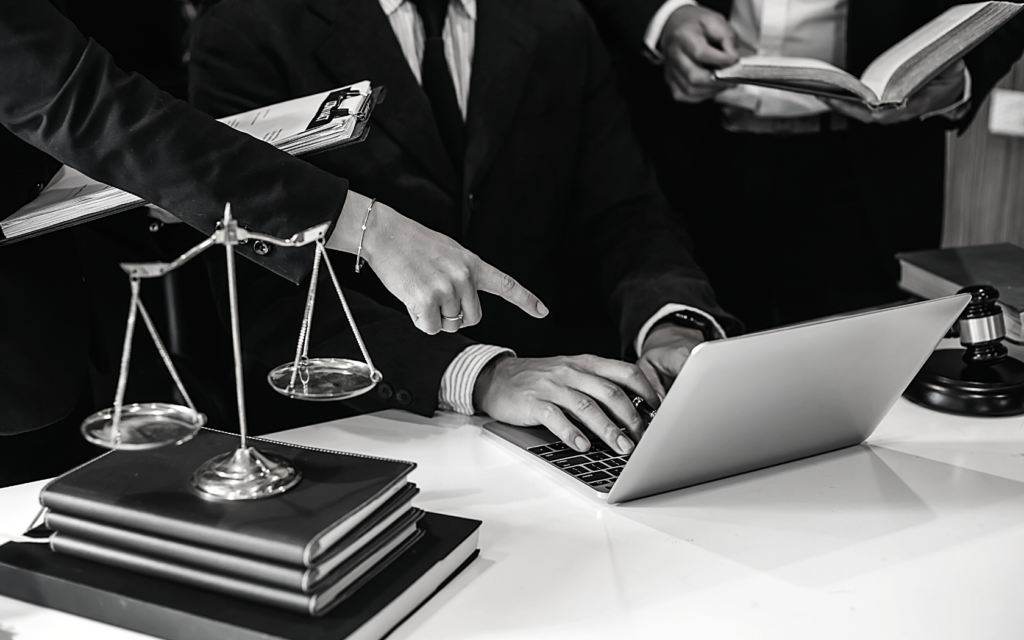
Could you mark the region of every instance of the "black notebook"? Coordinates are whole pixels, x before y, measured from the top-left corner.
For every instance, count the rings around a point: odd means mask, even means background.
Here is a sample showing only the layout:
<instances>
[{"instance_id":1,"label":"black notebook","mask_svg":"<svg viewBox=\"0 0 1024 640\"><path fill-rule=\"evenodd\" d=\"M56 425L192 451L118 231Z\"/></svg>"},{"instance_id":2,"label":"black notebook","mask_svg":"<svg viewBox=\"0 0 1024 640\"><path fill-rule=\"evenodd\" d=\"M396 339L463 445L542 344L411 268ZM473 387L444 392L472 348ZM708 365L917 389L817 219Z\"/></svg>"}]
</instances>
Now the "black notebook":
<instances>
[{"instance_id":1,"label":"black notebook","mask_svg":"<svg viewBox=\"0 0 1024 640\"><path fill-rule=\"evenodd\" d=\"M251 444L265 453L281 455L292 462L302 474L302 481L288 492L262 500L229 502L204 498L189 483L194 470L213 456L238 448L239 436L203 428L193 439L181 445L140 452L111 451L49 482L40 493L41 504L55 512L208 547L233 551L244 548L248 555L284 564L312 566L337 543L405 487L408 474L416 467L413 463L296 446L250 437Z\"/></svg>"},{"instance_id":2,"label":"black notebook","mask_svg":"<svg viewBox=\"0 0 1024 640\"><path fill-rule=\"evenodd\" d=\"M423 536L396 561L387 566L333 611L319 618L296 614L240 599L56 553L43 544L9 543L0 546L0 594L169 640L374 640L382 638L475 558L480 521L427 513L421 521Z\"/></svg>"},{"instance_id":3,"label":"black notebook","mask_svg":"<svg viewBox=\"0 0 1024 640\"><path fill-rule=\"evenodd\" d=\"M407 489L379 509L336 545L313 567L283 564L245 555L245 548L231 552L126 529L53 512L47 512L45 523L47 527L56 533L55 540L80 540L147 558L155 562L162 561L224 576L302 593L313 593L329 583L337 572L344 572L352 559L362 557L364 549L370 551L386 532L394 526L405 528L415 525L424 512L411 507L410 501L416 492L415 485L409 484ZM65 549L55 544L54 549L60 552Z\"/></svg>"},{"instance_id":4,"label":"black notebook","mask_svg":"<svg viewBox=\"0 0 1024 640\"><path fill-rule=\"evenodd\" d=\"M389 564L397 560L422 534L415 524L419 514L394 525L327 576L324 583L312 593L288 589L226 575L217 571L128 551L86 539L55 533L50 539L51 549L58 553L90 560L107 565L249 600L301 614L317 617L325 614L359 589L361 585Z\"/></svg>"}]
</instances>

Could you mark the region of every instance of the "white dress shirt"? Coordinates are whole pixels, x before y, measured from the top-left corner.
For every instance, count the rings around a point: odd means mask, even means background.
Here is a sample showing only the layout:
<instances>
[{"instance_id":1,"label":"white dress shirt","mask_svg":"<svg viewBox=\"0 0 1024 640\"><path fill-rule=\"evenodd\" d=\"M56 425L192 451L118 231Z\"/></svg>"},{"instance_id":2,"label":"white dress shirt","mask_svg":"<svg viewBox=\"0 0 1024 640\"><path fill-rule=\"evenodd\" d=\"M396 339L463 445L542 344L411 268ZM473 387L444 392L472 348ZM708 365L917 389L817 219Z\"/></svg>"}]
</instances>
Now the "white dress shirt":
<instances>
[{"instance_id":1,"label":"white dress shirt","mask_svg":"<svg viewBox=\"0 0 1024 640\"><path fill-rule=\"evenodd\" d=\"M477 12L477 0L451 0L442 33L445 55L452 78L458 103L464 119L467 113L471 74L475 40L475 27ZM380 0L380 4L388 18L407 61L417 81L421 83L421 71L425 41L425 33L422 21L413 3L408 0Z\"/></svg>"},{"instance_id":2,"label":"white dress shirt","mask_svg":"<svg viewBox=\"0 0 1024 640\"><path fill-rule=\"evenodd\" d=\"M477 5L476 0L451 0L442 34L446 58L453 81L458 102L464 119L467 114L475 36ZM473 390L480 371L494 358L503 354L515 355L513 351L499 346L478 344L466 348L451 362L443 375L439 391L439 400L441 408L469 415L474 413ZM425 38L423 23L414 4L409 0L379 0L382 9L387 16L406 59L418 82L421 82L421 71ZM699 309L679 304L667 304L643 325L634 344L637 353L641 353L643 343L648 333L657 321L677 311L687 310L706 316L723 338L725 333L715 319Z\"/></svg>"},{"instance_id":3,"label":"white dress shirt","mask_svg":"<svg viewBox=\"0 0 1024 640\"><path fill-rule=\"evenodd\" d=\"M848 0L734 0L729 21L737 36L737 48L740 56L761 55L811 58L821 60L845 69ZM717 102L746 109L764 117L799 117L823 113L829 110L827 105L813 96L752 85L738 85L715 96ZM645 34L645 42L656 58L660 59L657 45L667 20L674 11L683 6L699 4L694 0L667 0L652 19ZM965 89L963 98L955 104L924 116L948 115L954 118L963 113L962 107L970 100L970 75L965 69Z\"/></svg>"}]
</instances>

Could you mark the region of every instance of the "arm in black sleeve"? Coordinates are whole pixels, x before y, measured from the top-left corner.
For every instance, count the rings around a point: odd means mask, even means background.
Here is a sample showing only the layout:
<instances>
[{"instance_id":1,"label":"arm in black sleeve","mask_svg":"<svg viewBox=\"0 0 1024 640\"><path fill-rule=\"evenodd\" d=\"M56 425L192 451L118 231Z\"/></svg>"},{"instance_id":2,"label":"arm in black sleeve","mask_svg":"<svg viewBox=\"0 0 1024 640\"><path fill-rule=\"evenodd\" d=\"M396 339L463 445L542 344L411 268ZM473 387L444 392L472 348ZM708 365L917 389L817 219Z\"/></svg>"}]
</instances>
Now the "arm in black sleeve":
<instances>
[{"instance_id":1,"label":"arm in black sleeve","mask_svg":"<svg viewBox=\"0 0 1024 640\"><path fill-rule=\"evenodd\" d=\"M654 16L666 0L582 0L582 3L605 32L613 32L615 36L625 42L630 49L640 54L647 54L648 50L644 40L647 29Z\"/></svg>"},{"instance_id":2,"label":"arm in black sleeve","mask_svg":"<svg viewBox=\"0 0 1024 640\"><path fill-rule=\"evenodd\" d=\"M162 92L139 75L122 73L103 49L85 37L46 0L25 0L0 3L0 123L21 139L92 178L137 195L169 211L206 234L212 233L226 203L231 202L235 217L252 230L283 237L327 220L335 224L347 194L347 181L328 174L218 122ZM243 247L239 252L291 281L299 282L311 268L312 249L277 251L264 258Z\"/></svg>"},{"instance_id":3,"label":"arm in black sleeve","mask_svg":"<svg viewBox=\"0 0 1024 640\"><path fill-rule=\"evenodd\" d=\"M616 89L615 78L607 56L590 22L584 19L588 69L582 115L583 131L576 181L573 227L600 258L601 284L609 303L612 317L618 319L624 352L628 354L641 326L667 303L680 303L710 313L729 334L740 330L739 322L719 307L709 282L693 258L690 239L677 214L673 213L657 188L653 175L634 138L624 104Z\"/></svg>"}]
</instances>

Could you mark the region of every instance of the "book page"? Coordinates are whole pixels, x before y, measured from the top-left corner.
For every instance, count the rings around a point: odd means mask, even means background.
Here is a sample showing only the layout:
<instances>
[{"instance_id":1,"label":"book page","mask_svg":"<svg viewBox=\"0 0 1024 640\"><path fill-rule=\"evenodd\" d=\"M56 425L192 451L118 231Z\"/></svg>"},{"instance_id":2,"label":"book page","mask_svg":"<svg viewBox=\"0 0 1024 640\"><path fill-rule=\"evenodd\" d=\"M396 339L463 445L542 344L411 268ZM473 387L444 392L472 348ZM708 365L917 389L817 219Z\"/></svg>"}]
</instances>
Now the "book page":
<instances>
[{"instance_id":1,"label":"book page","mask_svg":"<svg viewBox=\"0 0 1024 640\"><path fill-rule=\"evenodd\" d=\"M825 95L848 98L852 95L868 103L876 103L877 97L861 81L845 71L829 63L817 59L779 56L750 56L742 58L738 63L715 72L715 77L720 80L731 82L746 83L818 95Z\"/></svg>"},{"instance_id":2,"label":"book page","mask_svg":"<svg viewBox=\"0 0 1024 640\"><path fill-rule=\"evenodd\" d=\"M902 67L928 48L980 12L988 5L993 3L983 2L955 6L949 9L902 40L873 61L862 74L861 81L880 98L885 95L887 87Z\"/></svg>"},{"instance_id":3,"label":"book page","mask_svg":"<svg viewBox=\"0 0 1024 640\"><path fill-rule=\"evenodd\" d=\"M22 225L31 224L32 219L53 214L71 204L86 203L92 200L102 200L119 190L95 181L78 171L66 166L62 166L39 195L34 199L0 222L0 230L6 235L13 235L9 231Z\"/></svg>"}]
</instances>

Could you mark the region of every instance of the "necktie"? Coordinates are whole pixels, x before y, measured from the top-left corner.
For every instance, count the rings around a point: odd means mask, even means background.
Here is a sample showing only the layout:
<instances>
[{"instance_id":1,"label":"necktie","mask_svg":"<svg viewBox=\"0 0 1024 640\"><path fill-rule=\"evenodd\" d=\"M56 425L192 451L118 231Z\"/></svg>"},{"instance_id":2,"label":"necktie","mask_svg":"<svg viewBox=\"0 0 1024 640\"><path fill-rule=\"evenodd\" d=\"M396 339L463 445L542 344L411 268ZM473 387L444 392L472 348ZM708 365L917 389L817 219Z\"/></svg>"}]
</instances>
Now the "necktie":
<instances>
[{"instance_id":1,"label":"necktie","mask_svg":"<svg viewBox=\"0 0 1024 640\"><path fill-rule=\"evenodd\" d=\"M447 14L449 0L412 0L416 6L424 25L425 43L421 75L423 88L431 104L435 119L447 152L456 168L461 171L463 165L464 149L464 123L455 92L454 85L445 56L442 32Z\"/></svg>"}]
</instances>

